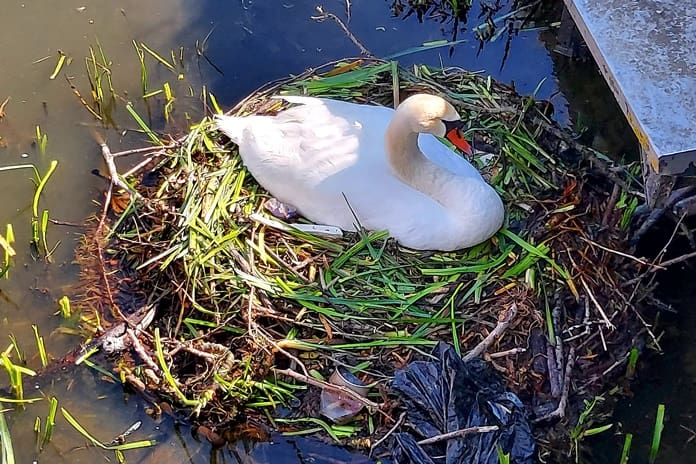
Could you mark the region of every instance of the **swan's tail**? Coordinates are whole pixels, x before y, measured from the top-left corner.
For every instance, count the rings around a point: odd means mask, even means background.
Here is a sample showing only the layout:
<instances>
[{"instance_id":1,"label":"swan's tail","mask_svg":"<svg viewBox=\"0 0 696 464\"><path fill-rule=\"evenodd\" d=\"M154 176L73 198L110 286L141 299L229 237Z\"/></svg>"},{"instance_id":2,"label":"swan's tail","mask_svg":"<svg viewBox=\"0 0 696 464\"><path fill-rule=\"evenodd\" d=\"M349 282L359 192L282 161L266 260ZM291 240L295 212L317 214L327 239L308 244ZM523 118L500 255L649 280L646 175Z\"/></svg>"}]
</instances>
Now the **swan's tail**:
<instances>
[{"instance_id":1,"label":"swan's tail","mask_svg":"<svg viewBox=\"0 0 696 464\"><path fill-rule=\"evenodd\" d=\"M249 122L249 118L224 115L215 115L214 119L218 129L230 138L235 144L239 144L241 140L243 132Z\"/></svg>"}]
</instances>

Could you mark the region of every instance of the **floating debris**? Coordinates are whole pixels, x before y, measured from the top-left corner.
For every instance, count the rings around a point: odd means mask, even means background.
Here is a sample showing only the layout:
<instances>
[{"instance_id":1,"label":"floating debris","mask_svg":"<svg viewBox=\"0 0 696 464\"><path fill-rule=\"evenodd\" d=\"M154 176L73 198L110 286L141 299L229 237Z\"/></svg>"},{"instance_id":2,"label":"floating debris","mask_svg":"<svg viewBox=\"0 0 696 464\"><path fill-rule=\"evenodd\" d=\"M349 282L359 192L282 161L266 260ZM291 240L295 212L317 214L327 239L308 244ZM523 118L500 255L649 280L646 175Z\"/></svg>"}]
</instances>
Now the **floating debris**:
<instances>
[{"instance_id":1,"label":"floating debris","mask_svg":"<svg viewBox=\"0 0 696 464\"><path fill-rule=\"evenodd\" d=\"M321 395L321 405L320 410L321 414L328 418L336 424L343 424L347 423L359 413L364 407L363 402L357 400L340 391L328 389L323 389ZM338 366L328 381L333 385L347 388L364 398L366 397L370 389L367 385L342 366Z\"/></svg>"}]
</instances>

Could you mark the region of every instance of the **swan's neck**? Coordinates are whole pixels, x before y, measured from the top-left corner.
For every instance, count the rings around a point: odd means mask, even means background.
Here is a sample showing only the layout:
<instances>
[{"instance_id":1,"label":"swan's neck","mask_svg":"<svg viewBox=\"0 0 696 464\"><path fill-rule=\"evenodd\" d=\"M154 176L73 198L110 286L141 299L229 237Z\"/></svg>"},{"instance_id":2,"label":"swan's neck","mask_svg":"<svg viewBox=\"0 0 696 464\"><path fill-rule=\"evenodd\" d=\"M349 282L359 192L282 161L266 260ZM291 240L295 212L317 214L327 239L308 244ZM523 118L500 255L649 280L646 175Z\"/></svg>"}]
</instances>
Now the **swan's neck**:
<instances>
[{"instance_id":1,"label":"swan's neck","mask_svg":"<svg viewBox=\"0 0 696 464\"><path fill-rule=\"evenodd\" d=\"M397 112L388 127L385 136L386 152L389 163L392 169L399 178L407 183L412 184L412 179L417 172L414 168L418 165L427 160L418 147L418 134L410 129L406 121Z\"/></svg>"},{"instance_id":2,"label":"swan's neck","mask_svg":"<svg viewBox=\"0 0 696 464\"><path fill-rule=\"evenodd\" d=\"M421 151L418 145L418 133L412 130L405 116L396 112L386 131L385 138L385 145L388 161L393 171L402 181L437 201L445 207L459 203L458 197L462 192L453 192L452 188L459 191L464 180L450 171L429 160Z\"/></svg>"}]
</instances>

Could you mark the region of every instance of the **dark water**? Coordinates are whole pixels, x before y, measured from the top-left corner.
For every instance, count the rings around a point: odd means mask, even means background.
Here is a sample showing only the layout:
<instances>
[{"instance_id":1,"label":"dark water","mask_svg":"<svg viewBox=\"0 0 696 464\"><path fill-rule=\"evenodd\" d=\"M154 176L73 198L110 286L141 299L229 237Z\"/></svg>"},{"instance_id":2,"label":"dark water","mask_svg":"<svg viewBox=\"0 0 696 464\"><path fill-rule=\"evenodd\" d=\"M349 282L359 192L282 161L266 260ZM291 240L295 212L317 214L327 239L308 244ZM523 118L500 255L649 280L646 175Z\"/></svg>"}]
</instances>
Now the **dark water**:
<instances>
[{"instance_id":1,"label":"dark water","mask_svg":"<svg viewBox=\"0 0 696 464\"><path fill-rule=\"evenodd\" d=\"M0 124L0 166L35 163L43 173L52 159L60 161L40 203L54 218L79 223L97 210L91 200L99 199L105 183L89 173L101 167L101 158L89 128L96 125L72 93L64 76L69 76L85 96L89 95L84 63L90 47L100 44L109 59L115 87L121 97L132 99L141 115L149 112L140 100L140 69L131 41L143 42L164 56L184 46L184 81L150 59L148 71L151 88L170 81L178 97L172 130L184 130L186 112L195 120L202 112L198 96L204 84L224 106L231 106L261 84L336 59L360 54L333 21L313 22L316 3L296 0L179 0L123 1L91 0L58 2L4 0L0 33L0 103L8 95L7 116ZM537 96L553 101L557 119L589 128L585 139L619 156L635 156L635 142L592 63L574 64L548 51L554 45L552 32L520 32L506 44L505 36L480 50L470 30L481 22L475 8L458 36L464 43L400 57L401 64L423 63L479 70L507 83L513 83L521 94L531 93L544 78ZM326 452L326 447L308 439L275 437L273 444L248 444L216 450L194 438L187 426L151 419L137 396L130 395L84 368L48 388L28 395L52 395L100 440L108 441L139 419L144 426L133 434L134 439L155 438L160 445L150 449L126 452L127 462L264 462L301 463L366 462L365 458L340 451ZM59 244L50 263L32 258L29 246L32 186L30 171L0 172L0 184L5 197L0 204L0 233L5 233L5 224L13 223L18 254L9 279L0 281L0 341L13 334L26 354L28 367L39 369L31 324L37 324L50 353L58 359L78 343L79 338L61 333L61 319L54 315L59 297L74 294L79 283L73 258L81 227L51 226L48 241ZM452 38L452 23L391 17L388 2L380 0L352 0L350 29L375 56L384 57L431 41ZM45 416L49 405L44 401L7 413L18 463L32 461L78 463L114 459L113 453L93 448L77 449L85 440L59 415L52 442L39 455L35 450L34 419ZM135 126L120 104L113 115L121 129L106 131L112 150L145 144L139 133L125 130ZM56 80L49 80L60 49L72 59ZM40 155L33 143L37 124L48 137L48 152ZM345 0L325 0L324 8L345 19ZM161 116L153 110L153 126L164 127ZM210 62L195 53L197 42ZM613 457L601 462L618 462Z\"/></svg>"},{"instance_id":2,"label":"dark water","mask_svg":"<svg viewBox=\"0 0 696 464\"><path fill-rule=\"evenodd\" d=\"M696 328L696 314L694 307L696 292L692 277L693 267L686 264L670 270L660 278L660 286L657 294L660 299L671 306L674 312L665 312L658 332L662 354L653 350L646 352L639 363L636 378L631 387L631 394L620 401L611 422L615 424L614 432L589 440L593 451L587 462L608 463L618 463L625 433L634 434L631 450L631 463L647 463L651 447L658 403L665 405L665 420L657 463L687 463L696 462L696 404L694 397L696 382L696 368L694 352L694 332Z\"/></svg>"}]
</instances>

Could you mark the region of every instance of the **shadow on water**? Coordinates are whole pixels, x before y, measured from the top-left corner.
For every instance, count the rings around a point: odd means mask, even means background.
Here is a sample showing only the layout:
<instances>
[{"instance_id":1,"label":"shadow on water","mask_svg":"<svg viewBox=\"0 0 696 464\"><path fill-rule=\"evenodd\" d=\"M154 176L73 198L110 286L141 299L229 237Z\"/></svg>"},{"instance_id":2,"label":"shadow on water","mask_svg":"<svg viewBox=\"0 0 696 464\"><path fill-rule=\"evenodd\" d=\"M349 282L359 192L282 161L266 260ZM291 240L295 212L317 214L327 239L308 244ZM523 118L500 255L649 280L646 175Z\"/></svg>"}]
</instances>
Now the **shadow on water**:
<instances>
[{"instance_id":1,"label":"shadow on water","mask_svg":"<svg viewBox=\"0 0 696 464\"><path fill-rule=\"evenodd\" d=\"M89 173L103 165L90 129L98 126L73 95L63 76L71 77L84 96L90 95L83 65L90 46L101 45L110 62L114 85L119 96L114 117L120 129L105 131L113 151L146 143L123 107L123 100L133 100L140 115L149 113L141 101L140 68L132 41L142 42L166 56L184 46L185 80L179 83L175 74L151 61L147 78L152 87L167 81L176 89L175 121L167 130L185 131L187 114L194 121L201 115L200 88L205 84L226 108L262 84L337 58L358 55L358 50L332 21L315 22L315 2L271 0L171 0L135 1L84 0L78 4L56 6L47 0L24 3L12 0L3 5L4 22L0 35L3 64L0 70L0 101L8 95L7 116L0 124L0 166L34 162L44 173L51 159L59 159L59 167L49 184L41 203L54 218L79 224L96 210L92 200L101 200L105 182ZM437 40L461 40L456 45L400 56L401 65L421 63L478 69L505 83L513 83L520 93L529 94L546 78L537 95L553 101L560 122L599 118L606 113L593 91L586 92L588 83L602 81L597 74L577 75L576 68L560 68L535 29L502 34L482 49L471 31L488 20L493 22L508 10L482 10L477 1L465 17L427 19L420 25L416 14L404 18L390 14L391 0L352 0L349 28L374 55L383 57ZM144 423L133 439L156 438L160 444L156 448L127 452L128 462L246 462L368 463L366 458L335 449L327 453L325 444L315 440L276 436L273 443L254 445L246 442L216 450L196 439L183 423L151 418L143 401L85 368L77 368L37 393L27 387L27 395L54 395L84 426L105 442L118 435L139 419ZM8 280L0 281L0 340L13 333L26 353L29 367L39 369L31 324L38 324L49 351L57 358L78 344L79 338L61 333L56 301L63 295L76 293L78 267L73 264L74 248L84 228L51 225L48 240L60 243L50 264L31 258L28 245L32 184L26 172L0 173L5 201L0 203L0 232L10 222L16 230L18 255ZM85 440L60 417L53 439L40 456L44 462L92 463L112 454L93 448L77 449ZM37 457L33 424L36 417L45 417L48 407L45 401L8 413L18 462L28 462ZM37 124L48 137L48 154L40 156L32 142ZM58 49L70 57L70 63L54 81L48 79L55 66ZM345 19L345 0L324 1L325 9ZM606 140L623 128L611 128L600 122L599 134ZM166 127L159 109L150 112L153 128ZM559 80L571 103L572 111L568 114L565 97L559 93ZM496 35L504 21L495 28L482 29ZM196 55L197 44L207 57Z\"/></svg>"},{"instance_id":2,"label":"shadow on water","mask_svg":"<svg viewBox=\"0 0 696 464\"><path fill-rule=\"evenodd\" d=\"M658 403L665 405L665 419L657 463L687 463L696 462L696 404L694 400L694 387L696 383L696 354L694 350L693 335L696 330L696 314L693 303L696 293L692 278L693 266L684 266L669 271L661 277L658 297L673 307L675 313L666 313L662 320L662 336L659 340L664 353L646 352L638 366L636 379L631 386L631 395L620 400L614 415L608 420L616 425L613 430L617 433L594 437L590 441L593 456L587 462L602 464L618 464L626 432L633 434L630 463L647 463L651 447Z\"/></svg>"}]
</instances>

